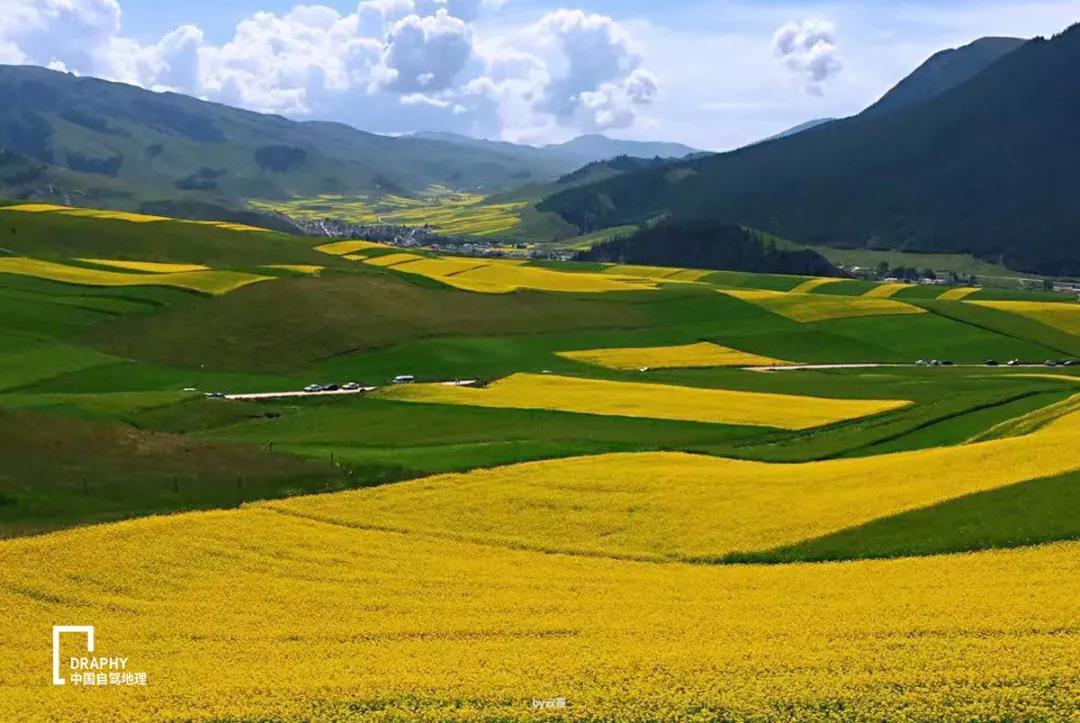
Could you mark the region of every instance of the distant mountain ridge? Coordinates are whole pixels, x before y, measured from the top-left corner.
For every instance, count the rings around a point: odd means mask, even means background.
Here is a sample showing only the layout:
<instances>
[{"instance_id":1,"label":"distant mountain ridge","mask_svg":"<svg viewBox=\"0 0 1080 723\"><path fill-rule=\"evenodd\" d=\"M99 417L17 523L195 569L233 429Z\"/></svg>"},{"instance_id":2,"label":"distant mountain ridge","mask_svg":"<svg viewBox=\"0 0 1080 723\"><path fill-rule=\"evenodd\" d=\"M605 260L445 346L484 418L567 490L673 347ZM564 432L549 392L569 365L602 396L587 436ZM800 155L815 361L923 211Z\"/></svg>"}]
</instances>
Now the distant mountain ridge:
<instances>
[{"instance_id":1,"label":"distant mountain ridge","mask_svg":"<svg viewBox=\"0 0 1080 723\"><path fill-rule=\"evenodd\" d=\"M657 142L648 142L613 139L603 135L592 134L580 136L564 143L546 146L547 149L576 158L581 165L623 156L648 159L657 158L670 158L675 159L700 153L700 150L679 143Z\"/></svg>"},{"instance_id":2,"label":"distant mountain ridge","mask_svg":"<svg viewBox=\"0 0 1080 723\"><path fill-rule=\"evenodd\" d=\"M7 101L0 109L0 149L12 155L2 161L9 171L0 173L0 195L35 197L46 194L84 204L137 207L147 202L241 205L248 198L275 199L323 194L414 193L435 185L488 193L532 182L548 183L584 164L578 144L559 150L472 139L451 134L423 134L400 137L380 136L334 122L295 122L279 116L250 112L173 93L156 93L133 86L33 67L0 65L0 95ZM606 141L611 148L628 148L631 142ZM631 144L651 152L650 144Z\"/></svg>"},{"instance_id":3,"label":"distant mountain ridge","mask_svg":"<svg viewBox=\"0 0 1080 723\"><path fill-rule=\"evenodd\" d=\"M1080 132L1080 85L1073 80L1080 69L1080 25L1049 40L1037 38L1010 50L1011 39L977 42L931 59L866 112L796 135L659 169L632 173L555 194L539 205L540 210L556 212L583 231L646 222L656 218L707 219L767 230L800 243L846 247L970 253L1024 271L1063 274L1080 274Z\"/></svg>"},{"instance_id":4,"label":"distant mountain ridge","mask_svg":"<svg viewBox=\"0 0 1080 723\"><path fill-rule=\"evenodd\" d=\"M526 158L555 160L573 167L566 170L573 170L588 164L623 157L646 159L661 158L680 159L703 151L678 143L623 140L610 138L602 134L582 135L564 143L536 146L483 139L447 132L419 132L410 137L454 143L469 147L496 149L508 153L517 153Z\"/></svg>"}]
</instances>

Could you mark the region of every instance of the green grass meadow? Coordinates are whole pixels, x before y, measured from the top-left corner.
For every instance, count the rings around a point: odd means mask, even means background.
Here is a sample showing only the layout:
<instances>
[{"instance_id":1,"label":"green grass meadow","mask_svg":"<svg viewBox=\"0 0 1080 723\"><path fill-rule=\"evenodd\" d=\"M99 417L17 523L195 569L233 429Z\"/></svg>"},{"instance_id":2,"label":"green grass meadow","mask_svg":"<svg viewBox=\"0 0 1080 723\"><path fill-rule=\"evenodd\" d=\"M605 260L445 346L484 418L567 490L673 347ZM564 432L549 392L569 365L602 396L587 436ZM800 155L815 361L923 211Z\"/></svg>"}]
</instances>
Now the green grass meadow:
<instances>
[{"instance_id":1,"label":"green grass meadow","mask_svg":"<svg viewBox=\"0 0 1080 723\"><path fill-rule=\"evenodd\" d=\"M695 283L664 284L655 290L596 294L525 291L491 295L461 291L429 279L350 262L313 251L314 240L260 232L238 232L179 222L148 223L0 212L0 230L9 253L59 261L90 257L192 263L249 272L268 264L309 264L327 267L320 275L266 272L275 279L214 297L150 285L118 288L89 287L0 273L0 498L0 535L14 535L149 514L232 506L253 500L338 490L527 461L613 452L678 451L781 463L883 454L1025 432L1073 397L1080 374L1068 367L1055 370L1056 378L983 365L987 359L1041 360L1080 355L1080 338L1014 314L957 302L937 301L917 286L898 293L928 313L800 323L717 291L725 287L790 291L806 278L713 271ZM207 398L205 392L249 393L293 391L311 383L355 381L376 387L403 373L427 382L466 378L490 381L522 371L683 386L848 399L905 399L914 404L894 412L803 431L527 410L405 403L367 397L277 399L246 402ZM766 562L923 554L1069 538L1078 530L1052 502L1074 497L1074 474L956 500L764 555ZM671 346L706 341L790 362L821 364L879 363L899 366L811 371L763 372L724 368L621 372L565 359L558 352L604 348ZM844 281L820 287L815 293L852 297L867 292L865 283ZM602 273L603 265L533 262L537 266L578 273ZM915 368L915 359L954 360L953 368ZM1010 524L993 527L983 519L1007 508Z\"/></svg>"}]
</instances>

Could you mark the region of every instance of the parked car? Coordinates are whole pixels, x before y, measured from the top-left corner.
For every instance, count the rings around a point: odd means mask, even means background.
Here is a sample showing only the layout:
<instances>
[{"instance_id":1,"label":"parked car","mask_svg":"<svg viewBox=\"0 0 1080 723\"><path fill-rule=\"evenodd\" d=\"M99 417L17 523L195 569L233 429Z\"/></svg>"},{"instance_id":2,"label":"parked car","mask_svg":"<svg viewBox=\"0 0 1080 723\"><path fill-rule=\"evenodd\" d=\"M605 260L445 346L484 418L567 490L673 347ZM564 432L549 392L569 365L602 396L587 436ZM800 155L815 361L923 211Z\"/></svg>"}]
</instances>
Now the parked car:
<instances>
[{"instance_id":1,"label":"parked car","mask_svg":"<svg viewBox=\"0 0 1080 723\"><path fill-rule=\"evenodd\" d=\"M924 359L920 359L915 362L915 366L922 367L928 366L928 362Z\"/></svg>"},{"instance_id":2,"label":"parked car","mask_svg":"<svg viewBox=\"0 0 1080 723\"><path fill-rule=\"evenodd\" d=\"M222 399L226 398L226 394L219 392L210 392L205 394L206 398L218 399Z\"/></svg>"},{"instance_id":3,"label":"parked car","mask_svg":"<svg viewBox=\"0 0 1080 723\"><path fill-rule=\"evenodd\" d=\"M322 391L327 392L335 392L340 390L340 385L331 383L333 384L324 385L322 388Z\"/></svg>"},{"instance_id":4,"label":"parked car","mask_svg":"<svg viewBox=\"0 0 1080 723\"><path fill-rule=\"evenodd\" d=\"M942 365L940 361L935 359L936 360L931 360L928 364L928 366L934 367L938 367Z\"/></svg>"},{"instance_id":5,"label":"parked car","mask_svg":"<svg viewBox=\"0 0 1080 723\"><path fill-rule=\"evenodd\" d=\"M361 389L361 385L355 382L350 382L342 385L342 390L347 391L358 391Z\"/></svg>"},{"instance_id":6,"label":"parked car","mask_svg":"<svg viewBox=\"0 0 1080 723\"><path fill-rule=\"evenodd\" d=\"M997 367L999 366L999 362L991 359L986 361L986 366L991 367Z\"/></svg>"},{"instance_id":7,"label":"parked car","mask_svg":"<svg viewBox=\"0 0 1080 723\"><path fill-rule=\"evenodd\" d=\"M322 391L322 386L317 384L311 384L304 388L304 393L317 393Z\"/></svg>"},{"instance_id":8,"label":"parked car","mask_svg":"<svg viewBox=\"0 0 1080 723\"><path fill-rule=\"evenodd\" d=\"M406 384L410 384L415 383L416 379L415 376L409 375L401 375L394 377L392 383L396 385Z\"/></svg>"},{"instance_id":9,"label":"parked car","mask_svg":"<svg viewBox=\"0 0 1080 723\"><path fill-rule=\"evenodd\" d=\"M1007 366L1012 367L1016 367L1020 366L1021 362L1017 359L1013 359L1013 360L1008 361Z\"/></svg>"},{"instance_id":10,"label":"parked car","mask_svg":"<svg viewBox=\"0 0 1080 723\"><path fill-rule=\"evenodd\" d=\"M953 362L949 360L945 360L941 361L941 366L951 367L954 366L954 362Z\"/></svg>"},{"instance_id":11,"label":"parked car","mask_svg":"<svg viewBox=\"0 0 1080 723\"><path fill-rule=\"evenodd\" d=\"M1044 366L1049 368L1053 368L1058 366L1057 362L1053 360L1047 360L1044 362Z\"/></svg>"}]
</instances>

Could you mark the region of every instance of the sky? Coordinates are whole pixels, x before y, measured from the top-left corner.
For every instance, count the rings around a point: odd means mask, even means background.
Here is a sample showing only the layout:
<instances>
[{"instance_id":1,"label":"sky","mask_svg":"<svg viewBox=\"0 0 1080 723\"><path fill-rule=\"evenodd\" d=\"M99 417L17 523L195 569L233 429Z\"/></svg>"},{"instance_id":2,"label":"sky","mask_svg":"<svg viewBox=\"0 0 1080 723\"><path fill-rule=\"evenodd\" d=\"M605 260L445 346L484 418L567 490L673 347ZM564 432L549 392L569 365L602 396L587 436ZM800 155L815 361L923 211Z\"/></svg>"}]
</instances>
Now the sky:
<instances>
[{"instance_id":1,"label":"sky","mask_svg":"<svg viewBox=\"0 0 1080 723\"><path fill-rule=\"evenodd\" d=\"M587 132L621 138L674 141L713 151L738 147L812 119L851 115L868 106L933 53L990 35L1024 37L1056 34L1080 19L1080 0L677 0L329 0L307 3L283 0L0 0L0 63L29 64L135 84L155 91L171 91L300 120L335 120L372 132L394 134L430 130L534 144L560 142Z\"/></svg>"}]
</instances>

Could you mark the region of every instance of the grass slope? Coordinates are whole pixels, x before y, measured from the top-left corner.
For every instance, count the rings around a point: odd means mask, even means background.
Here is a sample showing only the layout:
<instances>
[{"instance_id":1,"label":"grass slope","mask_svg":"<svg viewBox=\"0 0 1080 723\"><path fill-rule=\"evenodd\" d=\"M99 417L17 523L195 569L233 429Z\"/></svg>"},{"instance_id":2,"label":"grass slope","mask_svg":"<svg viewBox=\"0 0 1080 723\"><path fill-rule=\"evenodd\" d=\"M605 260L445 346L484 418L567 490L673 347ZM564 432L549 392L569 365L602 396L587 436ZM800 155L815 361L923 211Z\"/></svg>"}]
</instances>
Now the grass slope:
<instances>
[{"instance_id":1,"label":"grass slope","mask_svg":"<svg viewBox=\"0 0 1080 723\"><path fill-rule=\"evenodd\" d=\"M1080 505L1080 472L1071 472L1059 476L1025 482L958 498L920 509L881 519L798 544L754 554L729 556L727 562L764 563L784 563L932 555L1042 544L1055 541L1080 539L1080 517L1075 514Z\"/></svg>"}]
</instances>

